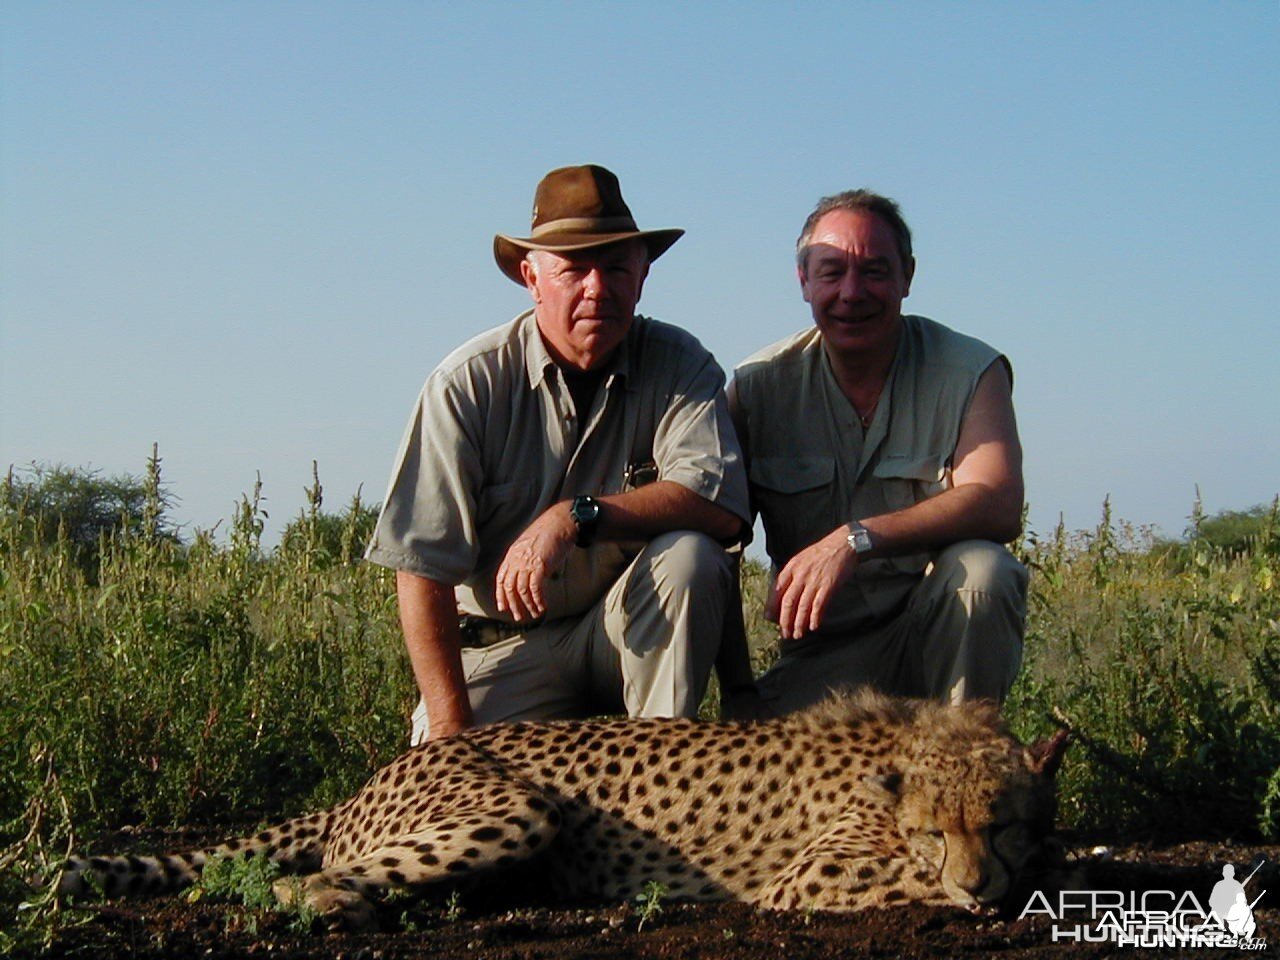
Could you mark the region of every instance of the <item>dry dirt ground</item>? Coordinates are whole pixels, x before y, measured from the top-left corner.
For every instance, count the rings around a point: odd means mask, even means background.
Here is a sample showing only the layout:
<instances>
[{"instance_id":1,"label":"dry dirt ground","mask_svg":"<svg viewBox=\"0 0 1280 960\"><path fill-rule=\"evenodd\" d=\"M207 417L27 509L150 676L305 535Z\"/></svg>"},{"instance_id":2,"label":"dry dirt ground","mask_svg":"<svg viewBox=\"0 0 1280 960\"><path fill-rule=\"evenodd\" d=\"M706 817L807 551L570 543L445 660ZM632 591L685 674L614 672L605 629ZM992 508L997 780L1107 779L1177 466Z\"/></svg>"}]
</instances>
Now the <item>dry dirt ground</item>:
<instances>
[{"instance_id":1,"label":"dry dirt ground","mask_svg":"<svg viewBox=\"0 0 1280 960\"><path fill-rule=\"evenodd\" d=\"M1172 949L1122 950L1111 944L1054 943L1049 917L1018 918L1025 896L1003 917L981 917L961 911L911 906L856 915L762 913L741 904L665 904L661 912L642 921L636 904L540 905L528 895L491 897L473 891L451 910L446 905L400 902L383 908L379 933L292 932L284 915L247 912L238 905L186 902L180 898L117 901L91 907L88 922L65 929L45 956L100 958L319 958L323 960L404 960L422 958L553 960L648 958L699 958L705 960L804 960L808 958L931 958L994 954L1005 958L1224 955L1221 948L1182 952ZM1280 847L1208 842L1107 844L1102 838L1064 838L1085 877L1076 883L1095 890L1191 892L1204 905L1226 862L1235 864L1238 880L1265 860L1248 887L1251 897L1268 890L1256 907L1257 937L1267 940L1266 953L1280 949ZM174 836L131 837L128 848L156 850ZM179 847L193 835L179 834Z\"/></svg>"}]
</instances>

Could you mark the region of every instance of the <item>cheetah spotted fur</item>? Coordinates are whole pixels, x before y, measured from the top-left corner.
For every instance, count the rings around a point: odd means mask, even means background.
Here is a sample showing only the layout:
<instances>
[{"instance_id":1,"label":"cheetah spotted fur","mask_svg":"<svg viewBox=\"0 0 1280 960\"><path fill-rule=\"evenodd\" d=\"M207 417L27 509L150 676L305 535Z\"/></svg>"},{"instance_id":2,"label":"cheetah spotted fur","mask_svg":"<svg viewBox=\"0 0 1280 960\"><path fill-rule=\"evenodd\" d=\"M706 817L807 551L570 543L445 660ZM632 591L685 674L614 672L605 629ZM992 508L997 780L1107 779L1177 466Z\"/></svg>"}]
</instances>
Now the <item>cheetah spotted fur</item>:
<instances>
[{"instance_id":1,"label":"cheetah spotted fur","mask_svg":"<svg viewBox=\"0 0 1280 960\"><path fill-rule=\"evenodd\" d=\"M276 884L282 900L297 891L334 926L361 927L373 918L373 900L391 888L429 886L535 862L560 898L635 898L654 880L674 899L748 901L765 908L848 911L911 902L978 908L998 903L1053 827L1053 779L1066 737L1025 748L1006 731L994 706L890 699L867 692L838 698L798 715L753 723L713 723L676 719L531 722L486 726L413 749L377 772L355 796L331 810L296 819L246 839L179 855L75 858L65 863L59 884L61 894L78 894L98 885L107 895L162 892L192 884L207 858L245 854L270 857L302 881Z\"/></svg>"}]
</instances>

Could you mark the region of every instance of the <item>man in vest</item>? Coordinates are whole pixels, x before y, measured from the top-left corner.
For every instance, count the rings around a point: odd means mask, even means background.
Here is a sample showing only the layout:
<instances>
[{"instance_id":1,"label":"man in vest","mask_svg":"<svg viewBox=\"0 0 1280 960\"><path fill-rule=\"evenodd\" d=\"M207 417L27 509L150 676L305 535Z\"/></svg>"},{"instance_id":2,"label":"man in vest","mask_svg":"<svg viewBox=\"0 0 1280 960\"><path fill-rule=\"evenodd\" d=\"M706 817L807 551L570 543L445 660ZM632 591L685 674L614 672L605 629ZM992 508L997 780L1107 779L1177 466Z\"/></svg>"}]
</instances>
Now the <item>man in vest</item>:
<instances>
[{"instance_id":1,"label":"man in vest","mask_svg":"<svg viewBox=\"0 0 1280 960\"><path fill-rule=\"evenodd\" d=\"M816 324L750 357L736 370L729 405L747 458L752 507L762 520L773 570L765 616L779 624L782 657L757 685L766 711L785 714L820 699L832 688L868 684L889 693L956 700L1006 697L1020 666L1028 574L1003 545L1020 534L1023 499L1021 455L1012 402L1011 364L995 349L923 317L901 314L915 270L910 232L895 202L861 189L823 199L805 223L797 245L799 282Z\"/></svg>"}]
</instances>

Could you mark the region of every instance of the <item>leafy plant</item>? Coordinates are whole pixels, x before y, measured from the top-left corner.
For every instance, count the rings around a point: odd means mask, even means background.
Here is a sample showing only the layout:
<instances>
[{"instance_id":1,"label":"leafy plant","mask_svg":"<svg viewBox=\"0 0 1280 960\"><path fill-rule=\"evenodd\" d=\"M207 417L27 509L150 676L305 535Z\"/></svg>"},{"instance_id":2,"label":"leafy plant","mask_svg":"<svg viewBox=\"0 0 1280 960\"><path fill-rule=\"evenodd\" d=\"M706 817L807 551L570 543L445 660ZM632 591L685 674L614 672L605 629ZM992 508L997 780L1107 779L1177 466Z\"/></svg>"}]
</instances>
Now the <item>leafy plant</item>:
<instances>
[{"instance_id":1,"label":"leafy plant","mask_svg":"<svg viewBox=\"0 0 1280 960\"><path fill-rule=\"evenodd\" d=\"M452 889L445 901L445 918L449 923L454 923L461 919L465 912L461 900L461 893L456 889Z\"/></svg>"},{"instance_id":2,"label":"leafy plant","mask_svg":"<svg viewBox=\"0 0 1280 960\"><path fill-rule=\"evenodd\" d=\"M123 538L176 541L176 534L164 517L173 500L161 481L161 461L155 448L142 477L123 474L106 478L95 469L35 464L18 475L11 466L0 488L0 508L14 546L36 549L61 543L65 555L90 584L97 584L100 563L108 544Z\"/></svg>"},{"instance_id":3,"label":"leafy plant","mask_svg":"<svg viewBox=\"0 0 1280 960\"><path fill-rule=\"evenodd\" d=\"M207 897L240 901L247 907L253 909L273 908L278 902L273 891L273 884L281 875L279 864L267 857L242 855L235 857L214 856L205 862L199 880L187 891L186 900L193 903Z\"/></svg>"},{"instance_id":4,"label":"leafy plant","mask_svg":"<svg viewBox=\"0 0 1280 960\"><path fill-rule=\"evenodd\" d=\"M154 450L130 500L99 500L97 540L82 537L54 492L103 481L91 471L41 467L5 478L0 514L0 920L1 937L45 938L76 916L22 882L66 856L73 823L83 837L126 824L231 823L280 818L341 801L403 748L415 688L403 649L391 575L356 559L377 510L355 496L336 514L327 513L318 473L307 491L307 506L274 550L263 545L266 497L259 479L225 527L177 539L166 519L168 497ZM1080 829L1280 838L1280 524L1276 505L1247 512L1248 534L1217 534L1219 518L1193 511L1191 532L1174 553L1145 530L1115 519L1106 504L1098 527L1084 532L1027 533L1016 549L1033 571L1023 671L1005 710L1023 737L1043 736L1065 719L1079 734L1060 778L1063 818ZM761 673L777 655L776 628L761 618L768 570L748 557L741 578L753 669ZM636 902L642 923L659 915L666 891L655 885ZM111 525L110 516L121 505L129 521ZM714 691L704 708L715 715Z\"/></svg>"},{"instance_id":5,"label":"leafy plant","mask_svg":"<svg viewBox=\"0 0 1280 960\"><path fill-rule=\"evenodd\" d=\"M1280 766L1280 557L1275 522L1264 524L1244 552L1192 539L1185 564L1141 532L1113 522L1107 511L1093 535L1068 541L1060 531L1050 542L1034 545L1027 556L1036 571L1023 674L1006 709L1026 735L1046 733L1055 716L1075 728L1079 745L1060 780L1065 818L1075 826L1179 834L1276 837L1280 832L1277 803L1268 800ZM1199 518L1192 529L1202 529L1212 521Z\"/></svg>"},{"instance_id":6,"label":"leafy plant","mask_svg":"<svg viewBox=\"0 0 1280 960\"><path fill-rule=\"evenodd\" d=\"M186 899L193 903L206 898L237 901L247 910L245 924L250 933L257 933L259 916L265 913L284 913L292 916L291 927L299 932L311 929L319 915L307 902L301 891L301 883L295 878L284 878L282 882L292 885L291 895L283 898L277 897L276 888L282 881L280 865L266 856L241 855L234 857L211 857L204 865L199 880L187 891Z\"/></svg>"},{"instance_id":7,"label":"leafy plant","mask_svg":"<svg viewBox=\"0 0 1280 960\"><path fill-rule=\"evenodd\" d=\"M641 930L646 922L657 919L664 912L663 903L669 892L665 885L658 881L651 880L645 884L642 893L635 898L635 907L639 922L637 926L637 931Z\"/></svg>"},{"instance_id":8,"label":"leafy plant","mask_svg":"<svg viewBox=\"0 0 1280 960\"><path fill-rule=\"evenodd\" d=\"M146 534L144 526L104 542L94 580L75 561L75 544L64 535L34 543L29 536L32 521L21 504L0 514L0 822L14 819L43 787L47 765L57 772L71 821L85 831L139 821L157 824L285 816L345 797L403 746L403 721L413 689L396 618L393 587L387 572L367 564L313 562L319 543L264 554L260 539L263 519L261 489L243 500L223 542L200 530L189 544ZM337 517L348 541L359 536L366 512L363 507Z\"/></svg>"}]
</instances>

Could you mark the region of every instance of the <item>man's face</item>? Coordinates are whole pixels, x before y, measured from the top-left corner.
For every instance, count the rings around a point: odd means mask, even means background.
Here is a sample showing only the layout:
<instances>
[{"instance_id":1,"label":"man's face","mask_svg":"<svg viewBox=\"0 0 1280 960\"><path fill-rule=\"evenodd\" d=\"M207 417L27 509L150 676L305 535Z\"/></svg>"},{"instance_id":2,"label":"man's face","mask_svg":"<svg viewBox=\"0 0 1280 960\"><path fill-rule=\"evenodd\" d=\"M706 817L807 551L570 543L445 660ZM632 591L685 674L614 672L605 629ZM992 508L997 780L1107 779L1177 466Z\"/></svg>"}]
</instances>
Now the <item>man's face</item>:
<instances>
[{"instance_id":1,"label":"man's face","mask_svg":"<svg viewBox=\"0 0 1280 960\"><path fill-rule=\"evenodd\" d=\"M630 327L648 269L647 250L639 240L564 255L541 251L533 252L536 266L527 260L521 263L522 276L535 302L535 313L539 329L550 353L558 364L583 371L595 369L602 365L625 338Z\"/></svg>"},{"instance_id":2,"label":"man's face","mask_svg":"<svg viewBox=\"0 0 1280 960\"><path fill-rule=\"evenodd\" d=\"M901 322L901 303L908 296L915 260L903 263L892 228L877 215L863 211L834 210L821 217L814 228L799 277L805 301L811 305L812 314L829 350L848 356L896 350Z\"/></svg>"}]
</instances>

